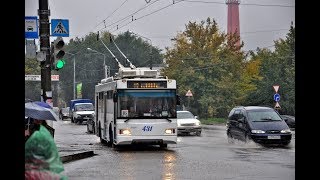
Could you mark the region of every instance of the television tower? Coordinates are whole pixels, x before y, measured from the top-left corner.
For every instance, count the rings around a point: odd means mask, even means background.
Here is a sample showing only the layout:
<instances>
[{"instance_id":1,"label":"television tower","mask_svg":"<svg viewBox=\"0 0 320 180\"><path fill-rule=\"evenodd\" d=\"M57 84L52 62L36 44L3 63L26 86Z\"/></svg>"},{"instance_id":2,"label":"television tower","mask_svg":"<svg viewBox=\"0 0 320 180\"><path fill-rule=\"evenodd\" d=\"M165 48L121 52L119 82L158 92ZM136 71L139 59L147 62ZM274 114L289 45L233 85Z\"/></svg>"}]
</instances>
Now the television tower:
<instances>
[{"instance_id":1,"label":"television tower","mask_svg":"<svg viewBox=\"0 0 320 180\"><path fill-rule=\"evenodd\" d=\"M240 0L226 0L226 4L228 5L228 15L227 30L227 34L234 34L234 33L240 37L240 32L239 15L239 8ZM240 38L236 43L236 45L240 46Z\"/></svg>"}]
</instances>

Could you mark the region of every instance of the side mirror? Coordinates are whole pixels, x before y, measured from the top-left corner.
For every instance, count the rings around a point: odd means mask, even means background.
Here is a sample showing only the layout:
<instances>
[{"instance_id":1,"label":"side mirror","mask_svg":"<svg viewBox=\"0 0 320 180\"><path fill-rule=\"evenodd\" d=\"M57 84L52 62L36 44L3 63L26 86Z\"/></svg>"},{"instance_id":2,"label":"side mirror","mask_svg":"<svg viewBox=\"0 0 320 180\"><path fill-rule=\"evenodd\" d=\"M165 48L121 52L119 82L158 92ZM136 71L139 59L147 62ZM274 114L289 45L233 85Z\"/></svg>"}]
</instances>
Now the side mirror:
<instances>
[{"instance_id":1,"label":"side mirror","mask_svg":"<svg viewBox=\"0 0 320 180\"><path fill-rule=\"evenodd\" d=\"M243 118L239 118L238 121L242 123L246 122L245 121L245 117L241 117Z\"/></svg>"},{"instance_id":2,"label":"side mirror","mask_svg":"<svg viewBox=\"0 0 320 180\"><path fill-rule=\"evenodd\" d=\"M118 96L117 92L114 92L113 95L113 102L117 102L118 98Z\"/></svg>"},{"instance_id":3,"label":"side mirror","mask_svg":"<svg viewBox=\"0 0 320 180\"><path fill-rule=\"evenodd\" d=\"M198 116L195 116L195 119L198 119Z\"/></svg>"}]
</instances>

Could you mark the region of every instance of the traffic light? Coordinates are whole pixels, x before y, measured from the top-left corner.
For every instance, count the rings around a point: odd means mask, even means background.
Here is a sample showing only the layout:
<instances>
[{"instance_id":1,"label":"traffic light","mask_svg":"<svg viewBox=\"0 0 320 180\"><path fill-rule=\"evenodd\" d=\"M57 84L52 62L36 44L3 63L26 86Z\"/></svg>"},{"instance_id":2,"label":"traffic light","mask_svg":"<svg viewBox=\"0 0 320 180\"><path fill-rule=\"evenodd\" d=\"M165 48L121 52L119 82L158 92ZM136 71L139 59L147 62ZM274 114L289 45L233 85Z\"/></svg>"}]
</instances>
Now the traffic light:
<instances>
[{"instance_id":1,"label":"traffic light","mask_svg":"<svg viewBox=\"0 0 320 180\"><path fill-rule=\"evenodd\" d=\"M65 51L63 49L65 43L64 42L62 38L63 37L57 37L55 41L52 43L53 47L51 48L53 52L52 53L53 58L52 62L52 66L51 66L53 70L59 70L63 68L65 64L65 60L63 58L65 54Z\"/></svg>"}]
</instances>

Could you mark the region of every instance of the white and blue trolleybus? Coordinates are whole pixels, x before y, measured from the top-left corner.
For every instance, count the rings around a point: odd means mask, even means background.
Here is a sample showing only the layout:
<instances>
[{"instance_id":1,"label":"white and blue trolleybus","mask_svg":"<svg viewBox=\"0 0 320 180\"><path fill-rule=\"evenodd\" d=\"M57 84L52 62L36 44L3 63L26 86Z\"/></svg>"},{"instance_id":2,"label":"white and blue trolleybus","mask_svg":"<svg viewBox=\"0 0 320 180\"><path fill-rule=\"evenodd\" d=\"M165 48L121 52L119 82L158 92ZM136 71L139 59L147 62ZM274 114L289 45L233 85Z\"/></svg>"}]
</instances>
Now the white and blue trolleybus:
<instances>
[{"instance_id":1,"label":"white and blue trolleybus","mask_svg":"<svg viewBox=\"0 0 320 180\"><path fill-rule=\"evenodd\" d=\"M177 144L177 118L176 107L180 104L177 92L177 86L175 80L162 77L158 71L146 67L136 68L130 68L120 67L118 73L113 77L104 78L100 83L95 86L95 133L100 139L101 143L114 147L119 145L138 144L160 145L160 147L166 148L168 144Z\"/></svg>"}]
</instances>

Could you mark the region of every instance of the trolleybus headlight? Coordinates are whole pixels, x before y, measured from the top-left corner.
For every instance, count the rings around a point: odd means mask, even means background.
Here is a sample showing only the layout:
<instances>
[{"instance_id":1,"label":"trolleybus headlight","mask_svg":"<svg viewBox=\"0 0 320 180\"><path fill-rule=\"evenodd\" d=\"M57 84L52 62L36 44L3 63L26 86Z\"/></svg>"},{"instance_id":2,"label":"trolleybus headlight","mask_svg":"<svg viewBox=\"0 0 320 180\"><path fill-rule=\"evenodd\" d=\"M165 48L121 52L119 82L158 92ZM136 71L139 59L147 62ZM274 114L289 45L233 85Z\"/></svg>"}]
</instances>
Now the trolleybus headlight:
<instances>
[{"instance_id":1,"label":"trolleybus headlight","mask_svg":"<svg viewBox=\"0 0 320 180\"><path fill-rule=\"evenodd\" d=\"M175 129L173 129L169 128L171 129L166 129L165 132L167 134L174 134L175 133Z\"/></svg>"},{"instance_id":2,"label":"trolleybus headlight","mask_svg":"<svg viewBox=\"0 0 320 180\"><path fill-rule=\"evenodd\" d=\"M120 129L119 132L119 134L124 135L131 135L131 130L129 129Z\"/></svg>"}]
</instances>

